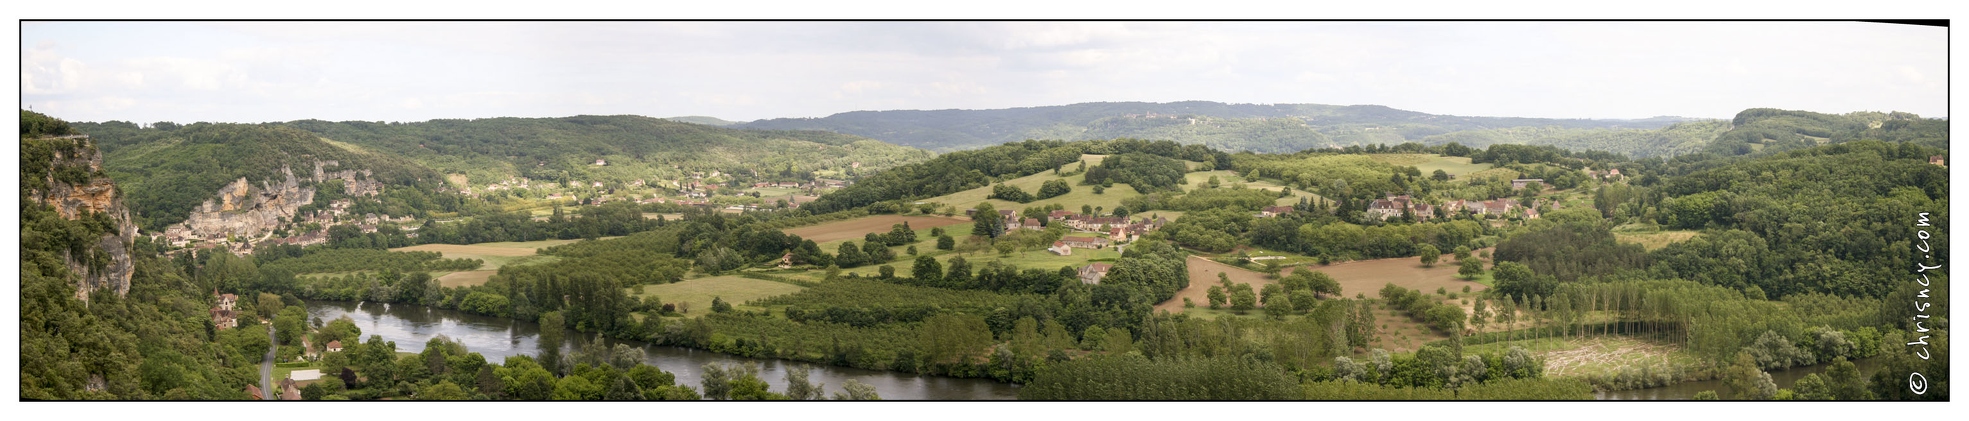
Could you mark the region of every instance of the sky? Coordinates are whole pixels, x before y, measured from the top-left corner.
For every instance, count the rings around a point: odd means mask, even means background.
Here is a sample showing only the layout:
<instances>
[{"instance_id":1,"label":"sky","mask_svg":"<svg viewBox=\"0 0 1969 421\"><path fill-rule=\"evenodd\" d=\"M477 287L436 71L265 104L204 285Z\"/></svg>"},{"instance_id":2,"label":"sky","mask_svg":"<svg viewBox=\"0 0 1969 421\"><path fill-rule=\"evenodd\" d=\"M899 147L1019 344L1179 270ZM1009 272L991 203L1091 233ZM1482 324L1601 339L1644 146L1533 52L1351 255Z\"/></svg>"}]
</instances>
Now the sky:
<instances>
[{"instance_id":1,"label":"sky","mask_svg":"<svg viewBox=\"0 0 1969 421\"><path fill-rule=\"evenodd\" d=\"M1904 111L1937 118L1947 114L1947 28L1851 22L23 22L21 28L21 106L72 121L264 122L300 120L424 121L429 119L633 114L660 117L702 115L737 121L787 117L819 117L855 110L1012 108L1106 101L1371 104L1436 114L1560 118L1730 117L1745 108L1766 107L1825 112Z\"/></svg>"}]
</instances>

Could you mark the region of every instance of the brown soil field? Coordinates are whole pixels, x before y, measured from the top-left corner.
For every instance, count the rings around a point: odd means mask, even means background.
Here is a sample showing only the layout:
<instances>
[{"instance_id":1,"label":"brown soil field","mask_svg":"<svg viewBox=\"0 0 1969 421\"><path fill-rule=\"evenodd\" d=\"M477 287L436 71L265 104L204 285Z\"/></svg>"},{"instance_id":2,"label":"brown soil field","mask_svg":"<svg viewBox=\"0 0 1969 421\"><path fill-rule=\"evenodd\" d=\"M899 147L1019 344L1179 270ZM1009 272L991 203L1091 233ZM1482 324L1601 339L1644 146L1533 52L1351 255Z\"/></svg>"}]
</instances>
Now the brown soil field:
<instances>
[{"instance_id":1,"label":"brown soil field","mask_svg":"<svg viewBox=\"0 0 1969 421\"><path fill-rule=\"evenodd\" d=\"M1341 284L1343 296L1351 298L1358 294L1364 294L1369 298L1378 298L1378 291L1390 282L1405 288L1421 290L1432 295L1437 288L1445 288L1453 292L1461 293L1463 286L1469 286L1473 292L1489 289L1485 285L1456 278L1458 267L1450 255L1445 254L1433 268L1423 268L1418 257L1379 259L1339 263L1326 266L1312 265L1301 266L1307 269L1325 272ZM1294 269L1288 268L1282 272L1288 274Z\"/></svg>"},{"instance_id":2,"label":"brown soil field","mask_svg":"<svg viewBox=\"0 0 1969 421\"><path fill-rule=\"evenodd\" d=\"M1263 289L1265 285L1276 283L1276 280L1268 279L1264 274L1209 260L1199 256L1191 256L1187 262L1190 283L1189 287L1178 291L1173 298L1154 307L1155 310L1166 310L1172 313L1181 313L1186 310L1182 303L1184 298L1190 298L1198 308L1208 308L1208 287L1220 284L1217 276L1219 272L1226 273L1232 283L1249 283L1255 291Z\"/></svg>"},{"instance_id":3,"label":"brown soil field","mask_svg":"<svg viewBox=\"0 0 1969 421\"><path fill-rule=\"evenodd\" d=\"M530 256L535 255L536 249L532 248L503 247L476 245L432 244L426 244L409 247L391 249L397 251L433 251L444 253L448 259L454 254L471 255L510 256Z\"/></svg>"},{"instance_id":4,"label":"brown soil field","mask_svg":"<svg viewBox=\"0 0 1969 421\"><path fill-rule=\"evenodd\" d=\"M783 230L786 234L797 235L805 239L819 243L847 239L860 239L868 233L885 233L891 229L892 225L907 221L913 229L922 229L968 223L967 219L927 216L878 215L849 220L830 222L817 225L794 228Z\"/></svg>"},{"instance_id":5,"label":"brown soil field","mask_svg":"<svg viewBox=\"0 0 1969 421\"><path fill-rule=\"evenodd\" d=\"M486 270L479 271L467 271L450 273L438 278L437 279L443 287L454 287L473 286L485 284L494 273L495 275L498 271Z\"/></svg>"}]
</instances>

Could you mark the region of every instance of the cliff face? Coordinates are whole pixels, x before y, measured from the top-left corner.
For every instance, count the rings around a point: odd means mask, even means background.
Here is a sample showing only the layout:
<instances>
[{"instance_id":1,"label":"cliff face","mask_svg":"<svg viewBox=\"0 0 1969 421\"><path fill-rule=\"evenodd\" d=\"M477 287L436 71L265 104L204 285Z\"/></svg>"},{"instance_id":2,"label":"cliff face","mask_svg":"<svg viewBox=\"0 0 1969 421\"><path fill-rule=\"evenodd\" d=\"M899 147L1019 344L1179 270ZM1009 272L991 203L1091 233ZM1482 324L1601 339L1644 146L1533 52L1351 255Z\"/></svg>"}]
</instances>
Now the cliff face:
<instances>
[{"instance_id":1,"label":"cliff face","mask_svg":"<svg viewBox=\"0 0 1969 421\"><path fill-rule=\"evenodd\" d=\"M29 199L52 206L64 219L75 220L103 215L111 222L109 231L93 241L96 249L87 251L81 255L65 250L63 256L68 269L79 278L78 296L85 301L90 292L100 289L110 289L121 295L127 294L133 272L133 262L130 255L137 232L136 226L131 220L129 211L123 204L121 194L112 180L102 176L91 176L82 182L72 184L56 174L83 172L101 175L102 155L85 136L67 136L58 140L74 142L75 146L56 150L45 178L47 189L27 191Z\"/></svg>"},{"instance_id":2,"label":"cliff face","mask_svg":"<svg viewBox=\"0 0 1969 421\"><path fill-rule=\"evenodd\" d=\"M301 186L301 181L321 182L338 179L343 181L344 191L351 196L379 195L383 186L372 178L370 170L352 170L326 171L327 167L340 165L334 161L317 161L314 166L310 179L297 179L291 168L283 167L281 181L276 183L271 179L255 185L241 178L221 188L216 197L194 209L182 226L193 238L220 239L230 236L248 239L257 238L278 228L281 220L293 221L298 209L313 202L317 190L311 186Z\"/></svg>"}]
</instances>

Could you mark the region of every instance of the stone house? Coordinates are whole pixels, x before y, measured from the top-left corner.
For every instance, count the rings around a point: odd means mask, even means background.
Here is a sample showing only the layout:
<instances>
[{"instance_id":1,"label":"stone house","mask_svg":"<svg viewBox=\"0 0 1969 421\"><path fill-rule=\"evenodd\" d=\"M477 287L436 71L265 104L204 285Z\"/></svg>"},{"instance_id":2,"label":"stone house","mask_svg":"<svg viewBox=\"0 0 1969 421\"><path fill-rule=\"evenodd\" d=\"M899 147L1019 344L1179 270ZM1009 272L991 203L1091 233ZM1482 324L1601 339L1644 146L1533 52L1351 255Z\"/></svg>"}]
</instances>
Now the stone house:
<instances>
[{"instance_id":1,"label":"stone house","mask_svg":"<svg viewBox=\"0 0 1969 421\"><path fill-rule=\"evenodd\" d=\"M1112 267L1112 264L1102 263L1092 263L1079 269L1078 274L1080 281L1084 284L1099 284L1101 279L1105 277Z\"/></svg>"},{"instance_id":2,"label":"stone house","mask_svg":"<svg viewBox=\"0 0 1969 421\"><path fill-rule=\"evenodd\" d=\"M1096 237L1074 236L1068 236L1062 238L1059 242L1069 247L1078 248L1098 249L1104 247L1109 244L1108 238Z\"/></svg>"},{"instance_id":3,"label":"stone house","mask_svg":"<svg viewBox=\"0 0 1969 421\"><path fill-rule=\"evenodd\" d=\"M1072 254L1071 249L1064 241L1056 241L1047 250L1057 255L1066 256Z\"/></svg>"}]
</instances>

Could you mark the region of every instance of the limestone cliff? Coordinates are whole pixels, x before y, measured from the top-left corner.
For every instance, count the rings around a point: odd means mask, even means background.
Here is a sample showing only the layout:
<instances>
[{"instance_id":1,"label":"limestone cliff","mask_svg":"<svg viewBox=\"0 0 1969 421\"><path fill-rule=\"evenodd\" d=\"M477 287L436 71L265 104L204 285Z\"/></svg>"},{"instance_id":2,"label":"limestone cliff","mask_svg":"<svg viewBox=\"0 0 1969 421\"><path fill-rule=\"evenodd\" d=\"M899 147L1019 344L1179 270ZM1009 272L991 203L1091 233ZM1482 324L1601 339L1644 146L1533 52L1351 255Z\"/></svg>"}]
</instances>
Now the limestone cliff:
<instances>
[{"instance_id":1,"label":"limestone cliff","mask_svg":"<svg viewBox=\"0 0 1969 421\"><path fill-rule=\"evenodd\" d=\"M73 250L64 250L62 254L67 267L79 279L78 298L86 300L89 293L99 289L111 289L120 295L127 294L133 272L133 263L130 254L138 231L115 183L101 173L102 155L91 143L88 137L78 135L39 140L57 143L46 173L42 173L47 189L26 189L27 199L50 205L63 219L76 220L87 218L104 217L110 222L108 231L94 241L95 249L86 249L79 255Z\"/></svg>"},{"instance_id":2,"label":"limestone cliff","mask_svg":"<svg viewBox=\"0 0 1969 421\"><path fill-rule=\"evenodd\" d=\"M327 167L340 165L334 161L317 161L309 178L297 179L291 167L283 167L278 183L271 178L257 185L241 178L221 188L214 197L193 210L181 227L194 238L207 239L223 239L229 236L245 239L258 238L278 228L282 220L293 221L299 208L313 202L317 191L313 184L333 180L342 180L345 194L353 196L371 196L381 194L382 184L373 179L369 170L349 170L327 171ZM307 186L302 186L303 181L310 182ZM169 231L181 231L175 227Z\"/></svg>"}]
</instances>

